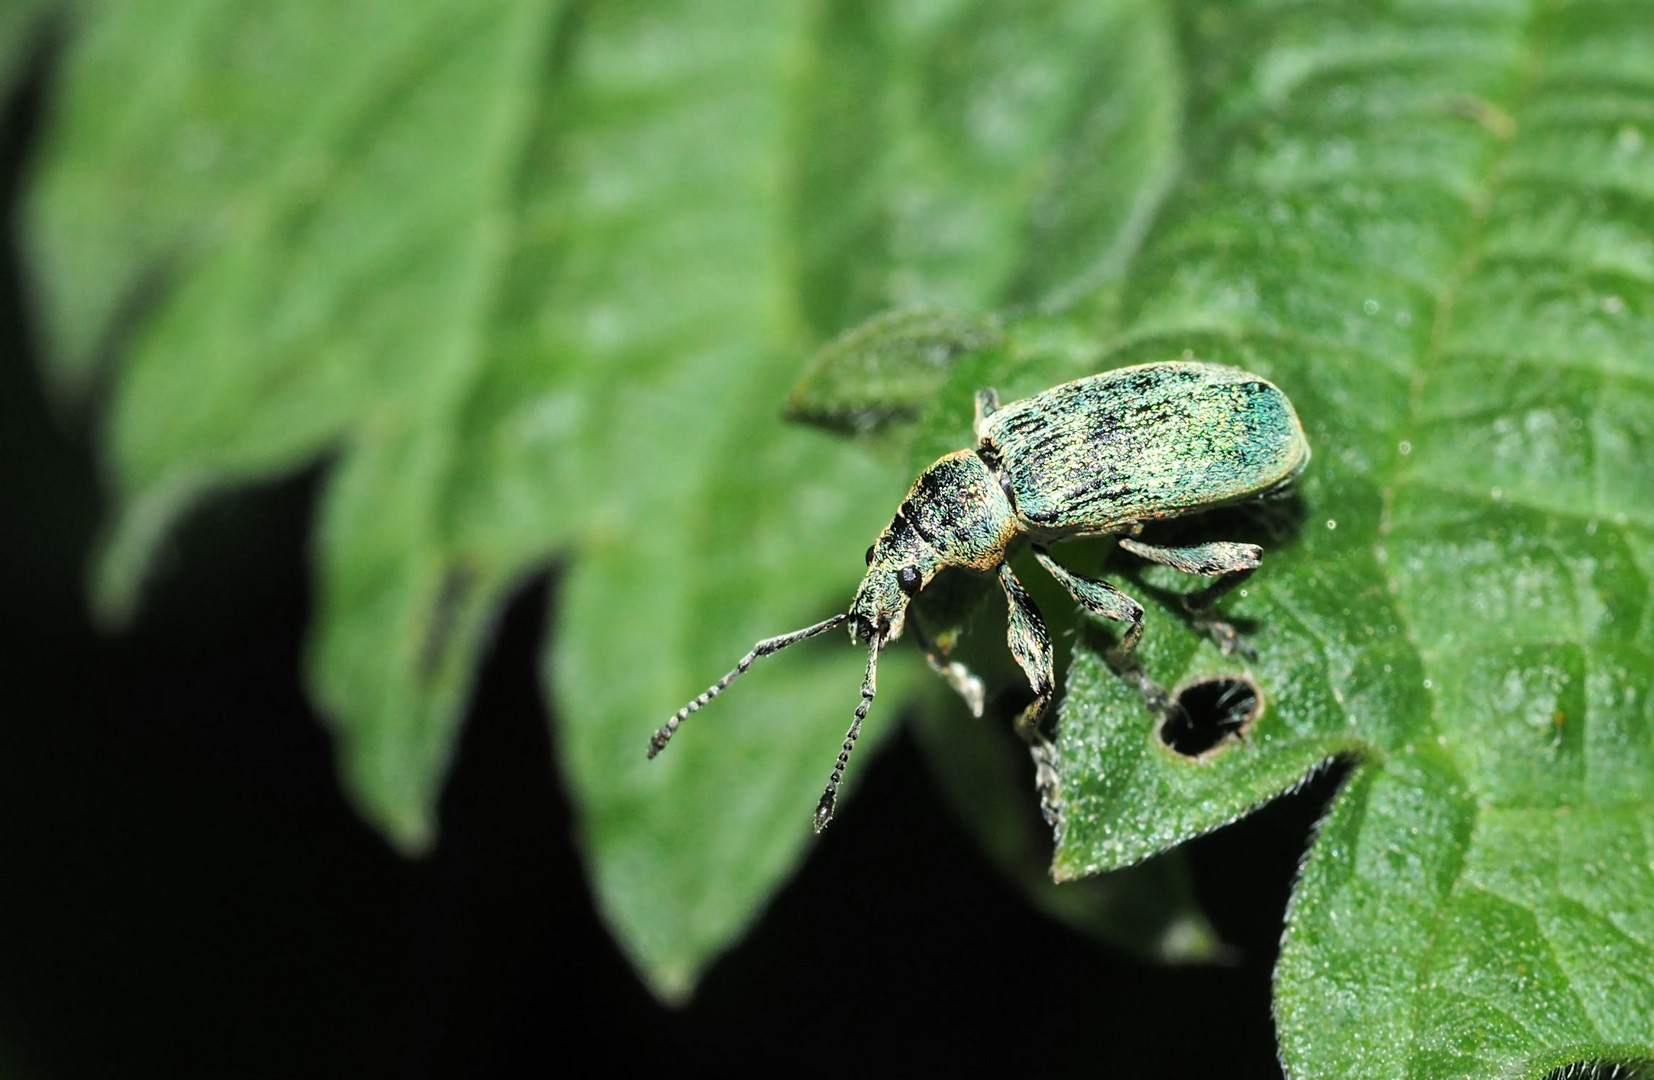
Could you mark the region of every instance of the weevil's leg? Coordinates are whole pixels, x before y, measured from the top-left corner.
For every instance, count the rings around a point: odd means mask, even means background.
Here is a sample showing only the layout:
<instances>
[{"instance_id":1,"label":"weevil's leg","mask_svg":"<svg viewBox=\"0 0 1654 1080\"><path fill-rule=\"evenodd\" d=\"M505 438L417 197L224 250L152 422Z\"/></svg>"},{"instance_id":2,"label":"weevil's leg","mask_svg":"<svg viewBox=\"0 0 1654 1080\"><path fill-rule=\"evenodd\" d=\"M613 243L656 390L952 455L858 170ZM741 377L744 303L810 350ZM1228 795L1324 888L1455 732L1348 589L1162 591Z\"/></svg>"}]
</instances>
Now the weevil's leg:
<instances>
[{"instance_id":1,"label":"weevil's leg","mask_svg":"<svg viewBox=\"0 0 1654 1080\"><path fill-rule=\"evenodd\" d=\"M835 616L813 626L787 634L759 641L739 662L736 667L671 717L651 738L647 756L652 759L664 748L679 726L687 717L713 700L758 659L838 626L850 617L847 613Z\"/></svg>"},{"instance_id":2,"label":"weevil's leg","mask_svg":"<svg viewBox=\"0 0 1654 1080\"><path fill-rule=\"evenodd\" d=\"M991 415L999 410L1000 406L996 390L989 388L977 391L975 398L975 417L973 431L981 438L983 422Z\"/></svg>"},{"instance_id":3,"label":"weevil's leg","mask_svg":"<svg viewBox=\"0 0 1654 1080\"><path fill-rule=\"evenodd\" d=\"M1008 564L1000 565L999 576L1009 604L1008 643L1014 657L1025 673L1036 696L1034 701L1017 717L1014 730L1026 741L1032 743L1040 738L1039 724L1052 696L1054 688L1054 658L1049 633L1037 608Z\"/></svg>"},{"instance_id":4,"label":"weevil's leg","mask_svg":"<svg viewBox=\"0 0 1654 1080\"><path fill-rule=\"evenodd\" d=\"M1073 597L1088 613L1101 618L1129 623L1128 627L1110 657L1111 664L1122 677L1141 693L1151 710L1163 714L1170 706L1170 699L1165 690L1147 676L1135 658L1134 652L1143 632L1144 609L1139 603L1107 582L1089 578L1073 573L1054 561L1044 550L1036 548L1034 552L1036 559Z\"/></svg>"},{"instance_id":5,"label":"weevil's leg","mask_svg":"<svg viewBox=\"0 0 1654 1080\"><path fill-rule=\"evenodd\" d=\"M1025 673L1036 696L1015 721L1015 731L1028 743L1036 769L1036 782L1042 815L1047 823L1054 825L1060 820L1061 804L1054 744L1040 732L1040 722L1050 702L1054 688L1054 659L1049 633L1037 608L1007 563L1001 563L999 576L1009 604L1008 642L1014 657Z\"/></svg>"},{"instance_id":6,"label":"weevil's leg","mask_svg":"<svg viewBox=\"0 0 1654 1080\"><path fill-rule=\"evenodd\" d=\"M819 834L830 823L835 810L837 792L850 756L876 693L876 668L880 641L876 639L870 643L869 656L861 690L861 699L855 710L852 724L843 743L828 783L818 804L814 819L814 831Z\"/></svg>"},{"instance_id":7,"label":"weevil's leg","mask_svg":"<svg viewBox=\"0 0 1654 1080\"><path fill-rule=\"evenodd\" d=\"M907 621L907 628L920 646L930 666L965 701L973 716L980 718L984 711L984 687L981 679L960 662L947 660L942 650L938 648L919 624L919 620L911 615Z\"/></svg>"},{"instance_id":8,"label":"weevil's leg","mask_svg":"<svg viewBox=\"0 0 1654 1080\"><path fill-rule=\"evenodd\" d=\"M1213 638L1226 656L1238 651L1249 659L1255 659L1255 654L1231 625L1211 617L1211 609L1218 599L1250 577L1260 564L1262 549L1257 545L1234 542L1215 542L1183 547L1161 547L1122 537L1118 542L1122 548L1148 560L1170 566L1184 573L1218 578L1209 586L1184 597L1183 606L1196 619L1196 625Z\"/></svg>"}]
</instances>

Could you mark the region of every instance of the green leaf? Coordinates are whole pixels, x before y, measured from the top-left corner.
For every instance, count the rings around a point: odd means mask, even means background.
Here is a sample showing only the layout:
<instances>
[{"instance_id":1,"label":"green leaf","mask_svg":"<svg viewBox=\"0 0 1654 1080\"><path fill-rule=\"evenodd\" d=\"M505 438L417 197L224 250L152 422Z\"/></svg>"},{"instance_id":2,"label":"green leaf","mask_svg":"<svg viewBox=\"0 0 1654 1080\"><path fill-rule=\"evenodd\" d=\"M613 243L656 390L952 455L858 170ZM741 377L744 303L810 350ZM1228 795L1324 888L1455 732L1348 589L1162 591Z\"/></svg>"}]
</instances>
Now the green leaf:
<instances>
[{"instance_id":1,"label":"green leaf","mask_svg":"<svg viewBox=\"0 0 1654 1080\"><path fill-rule=\"evenodd\" d=\"M929 401L945 382L951 366L961 354L999 344L1001 336L992 325L939 309L889 312L853 329L826 346L813 357L791 390L786 413L787 418L853 434L879 433L895 427L911 428Z\"/></svg>"},{"instance_id":2,"label":"green leaf","mask_svg":"<svg viewBox=\"0 0 1654 1080\"><path fill-rule=\"evenodd\" d=\"M1169 12L1153 0L1032 0L1012 6L976 0L891 5L869 0L835 0L820 6L798 104L796 231L800 262L799 297L812 326L829 336L890 308L939 308L956 314L985 312L1011 304L1042 307L1081 293L1116 274L1137 244L1177 166L1176 124L1182 89Z\"/></svg>"},{"instance_id":3,"label":"green leaf","mask_svg":"<svg viewBox=\"0 0 1654 1080\"><path fill-rule=\"evenodd\" d=\"M1197 759L1172 751L1138 698L1103 662L1112 633L1092 627L1076 645L1059 739L1067 813L1053 869L1065 879L1128 864L1249 811L1334 756L1357 763L1315 839L1291 907L1275 991L1283 1060L1293 1076L1537 1076L1568 1060L1647 1058L1654 1049L1654 714L1654 512L1654 268L1648 238L1654 231L1654 25L1641 5L1583 2L1549 5L1208 5L1187 10L1183 38L1190 69L1204 74L1192 97L1185 154L1191 163L1100 328L1106 367L1189 355L1248 368L1275 380L1295 400L1317 454L1301 484L1302 518L1224 611L1251 628L1257 663L1224 656L1176 614L1177 574L1126 565L1125 588L1155 599L1141 657L1150 676L1170 686L1244 671L1261 687L1266 709L1246 734ZM925 427L947 427L980 379L1024 379L1039 361L1025 347L1021 371L957 373ZM1071 377L1068 359L1050 357L1044 378ZM1231 515L1210 526L1257 530Z\"/></svg>"},{"instance_id":4,"label":"green leaf","mask_svg":"<svg viewBox=\"0 0 1654 1080\"><path fill-rule=\"evenodd\" d=\"M1036 908L1109 946L1163 963L1211 962L1229 954L1197 904L1185 862L1176 850L1115 872L1059 885L1048 872L1049 831L1029 793L1034 781L1025 745L1013 735L1005 716L963 717L935 708L916 710L914 728L939 789L1003 874Z\"/></svg>"},{"instance_id":5,"label":"green leaf","mask_svg":"<svg viewBox=\"0 0 1654 1080\"><path fill-rule=\"evenodd\" d=\"M1164 82L1115 61L1145 39L1169 57L1168 25L1146 4L1043 3L1013 15L986 4L941 3L922 13L861 4L349 1L259 5L230 0L178 0L160 5L86 4L71 42L26 218L57 393L82 397L107 383L106 462L116 503L94 571L95 607L113 624L132 612L158 548L181 515L215 491L332 458L316 542L319 614L306 659L311 690L337 731L342 780L367 817L407 851L424 850L470 681L496 613L517 584L567 551L550 671L562 752L601 902L628 952L661 994L681 997L707 962L740 933L806 847L809 815L854 702L858 657L824 642L754 673L656 763L642 759L653 726L760 638L842 610L857 577L859 554L905 486L899 471L778 419L799 359L864 314L893 302L992 305L1019 279L1030 291L1093 272L1097 250L1126 247L1170 152L1163 116L1095 91L1127 72L1132 92L1165 101ZM1104 197L1075 210L1062 202L1091 153L1129 136L1158 149L1107 180ZM1057 225L1080 243L1063 266L1023 268L1020 237ZM896 715L912 668L889 658L870 745ZM872 251L833 229L840 208L879 240ZM843 93L849 70L866 71L878 93ZM821 140L823 122L854 138Z\"/></svg>"},{"instance_id":6,"label":"green leaf","mask_svg":"<svg viewBox=\"0 0 1654 1080\"><path fill-rule=\"evenodd\" d=\"M275 8L204 1L151 7L115 4L90 9L66 63L60 124L48 146L31 213L60 387L87 386L101 351L116 349L106 447L119 501L94 584L99 611L115 622L130 612L153 550L179 513L213 489L301 466L327 450L338 454L319 529L321 616L309 663L313 691L340 726L342 772L368 816L409 849L427 844L431 809L484 630L510 584L570 534L556 485L538 485L540 512L496 524L469 514L493 492L471 483L491 447L472 437L478 415L498 403L490 381L512 379L511 340L490 329L511 296L512 226L520 224L516 173L531 141L538 104L526 90L546 67L558 31L557 8L542 4L288 5ZM545 381L563 362L548 349L534 358ZM442 183L428 183L425 169L444 161ZM518 380L519 408L538 386ZM522 437L522 421L494 438Z\"/></svg>"},{"instance_id":7,"label":"green leaf","mask_svg":"<svg viewBox=\"0 0 1654 1080\"><path fill-rule=\"evenodd\" d=\"M578 550L563 595L557 682L564 751L603 901L633 956L664 994L681 995L702 963L737 934L804 848L812 808L854 702L858 660L848 650L792 682L755 674L704 733L650 768L642 751L663 716L761 636L839 608L854 581L857 554L882 513L867 491L899 492L900 478L818 435L786 430L777 418L801 340L784 290L778 178L786 142L782 59L799 35L798 9L784 5L606 5L575 17L556 4L291 5L278 11L221 2L176 5L158 16L117 4L96 11L68 59L62 115L32 206L61 387L86 386L104 338L118 338L109 444L121 504L97 573L100 608L117 619L131 608L154 547L180 513L211 490L335 453L319 526L320 620L309 649L309 680L339 733L342 776L366 815L409 851L425 848L460 709L491 621L513 586L572 543ZM890 664L886 692L900 696L904 672Z\"/></svg>"},{"instance_id":8,"label":"green leaf","mask_svg":"<svg viewBox=\"0 0 1654 1080\"><path fill-rule=\"evenodd\" d=\"M967 443L973 391L991 384L1008 400L1105 367L1187 355L1245 366L1277 381L1297 403L1315 449L1295 523L1214 520L1270 539L1263 569L1223 609L1250 629L1264 710L1243 736L1191 761L1161 743L1153 719L1103 661L1111 630L1080 625L1059 732L1068 813L1054 868L1067 878L1133 863L1266 802L1332 756L1357 763L1320 830L1296 892L1276 984L1282 1056L1295 1076L1537 1075L1562 1062L1654 1055L1654 871L1654 513L1654 211L1654 24L1629 0L1409 5L938 0L926 4L357 0L261 5L225 0L80 5L25 222L59 394L107 393L105 453L115 507L94 575L98 609L119 622L178 516L215 491L330 460L316 548L320 613L306 662L311 689L337 731L342 777L367 816L407 850L423 849L478 655L504 598L529 574L561 566L548 682L596 893L623 946L660 994L681 998L807 849L809 814L855 700L857 652L824 638L759 666L651 763L642 758L649 732L759 639L843 610L866 546L919 464ZM910 350L843 346L805 383L824 416L899 425L922 403L903 467L778 419L801 358L877 311L938 311L1004 338L917 334ZM1241 671L1177 617L1175 573L1126 563L1123 585L1152 602L1143 664L1166 685ZM939 776L1001 778L1005 763L935 734L925 730ZM869 743L890 729L918 665L888 653ZM1012 852L1009 800L974 823L1008 865ZM1049 614L1061 595L1030 581Z\"/></svg>"}]
</instances>

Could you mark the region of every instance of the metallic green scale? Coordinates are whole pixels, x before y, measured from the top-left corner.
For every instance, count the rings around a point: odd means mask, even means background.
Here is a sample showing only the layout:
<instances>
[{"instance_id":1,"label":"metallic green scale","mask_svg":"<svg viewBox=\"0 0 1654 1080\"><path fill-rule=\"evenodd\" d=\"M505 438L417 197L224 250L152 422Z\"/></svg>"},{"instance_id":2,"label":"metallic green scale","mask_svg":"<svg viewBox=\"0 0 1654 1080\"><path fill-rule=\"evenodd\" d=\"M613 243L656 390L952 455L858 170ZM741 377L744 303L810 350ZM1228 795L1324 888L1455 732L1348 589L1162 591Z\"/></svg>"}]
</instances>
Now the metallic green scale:
<instances>
[{"instance_id":1,"label":"metallic green scale","mask_svg":"<svg viewBox=\"0 0 1654 1080\"><path fill-rule=\"evenodd\" d=\"M908 604L944 567L997 573L1009 604L1008 643L1036 695L1015 723L1033 753L1042 808L1049 822L1058 820L1060 804L1054 749L1038 728L1054 691L1052 648L1042 617L1005 559L1011 546L1026 537L1039 561L1089 614L1129 624L1114 655L1115 666L1141 689L1151 708L1164 711L1171 704L1164 691L1143 675L1131 655L1142 633L1143 607L1109 583L1072 573L1049 557L1048 545L1073 536L1121 534L1120 546L1143 558L1218 579L1184 601L1226 653L1240 646L1232 627L1205 617L1214 601L1257 569L1262 551L1255 545L1221 541L1176 548L1148 545L1133 538L1142 522L1200 511L1282 490L1307 463L1311 452L1287 396L1263 378L1232 368L1197 362L1170 362L1119 369L1071 382L1001 408L992 389L977 393L976 448L947 455L922 472L891 521L867 552L868 569L849 611L804 629L759 642L730 673L673 716L650 741L650 757L661 750L683 720L718 695L757 659L850 620L852 636L870 647L860 702L815 816L818 831L830 821L844 768L875 694L877 653L902 634ZM980 715L983 702L980 680L921 637L927 659Z\"/></svg>"},{"instance_id":2,"label":"metallic green scale","mask_svg":"<svg viewBox=\"0 0 1654 1080\"><path fill-rule=\"evenodd\" d=\"M1117 370L1069 383L989 413L976 429L980 443L998 457L1025 531L1109 533L1133 522L1168 517L1260 495L1290 479L1307 463L1310 451L1290 402L1276 387L1259 377L1218 365L1188 362L1153 364Z\"/></svg>"}]
</instances>

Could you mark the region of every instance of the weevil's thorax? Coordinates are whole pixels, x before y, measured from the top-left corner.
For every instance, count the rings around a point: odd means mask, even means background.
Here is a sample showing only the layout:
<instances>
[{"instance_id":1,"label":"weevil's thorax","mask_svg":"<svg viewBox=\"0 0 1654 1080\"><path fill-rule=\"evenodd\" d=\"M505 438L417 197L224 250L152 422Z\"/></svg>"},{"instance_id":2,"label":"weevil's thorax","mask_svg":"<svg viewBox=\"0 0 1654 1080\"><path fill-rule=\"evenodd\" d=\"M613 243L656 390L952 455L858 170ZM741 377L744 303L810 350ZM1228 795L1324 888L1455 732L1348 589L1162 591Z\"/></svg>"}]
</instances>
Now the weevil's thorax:
<instances>
[{"instance_id":1,"label":"weevil's thorax","mask_svg":"<svg viewBox=\"0 0 1654 1080\"><path fill-rule=\"evenodd\" d=\"M1019 532L1015 515L996 477L972 450L944 456L920 474L909 494L868 553L869 568L852 605L851 635L864 643L877 633L881 644L900 636L908 602L944 567L962 567L983 571L995 570L1004 559L1006 548Z\"/></svg>"}]
</instances>

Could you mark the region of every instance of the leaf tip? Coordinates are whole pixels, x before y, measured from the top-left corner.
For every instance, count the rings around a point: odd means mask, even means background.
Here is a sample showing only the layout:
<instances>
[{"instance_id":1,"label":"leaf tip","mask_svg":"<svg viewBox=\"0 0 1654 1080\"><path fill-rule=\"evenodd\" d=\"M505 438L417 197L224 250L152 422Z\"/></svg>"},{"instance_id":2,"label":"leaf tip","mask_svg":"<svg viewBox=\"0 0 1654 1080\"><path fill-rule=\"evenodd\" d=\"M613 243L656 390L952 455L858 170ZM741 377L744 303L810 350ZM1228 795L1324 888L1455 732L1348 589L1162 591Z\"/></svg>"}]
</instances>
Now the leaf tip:
<instances>
[{"instance_id":1,"label":"leaf tip","mask_svg":"<svg viewBox=\"0 0 1654 1080\"><path fill-rule=\"evenodd\" d=\"M151 487L118 508L104 527L94 549L88 586L89 602L95 622L109 633L121 630L130 624L140 604L144 588L155 565L157 549L185 509L198 498L203 485L187 477Z\"/></svg>"}]
</instances>

